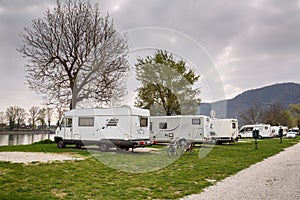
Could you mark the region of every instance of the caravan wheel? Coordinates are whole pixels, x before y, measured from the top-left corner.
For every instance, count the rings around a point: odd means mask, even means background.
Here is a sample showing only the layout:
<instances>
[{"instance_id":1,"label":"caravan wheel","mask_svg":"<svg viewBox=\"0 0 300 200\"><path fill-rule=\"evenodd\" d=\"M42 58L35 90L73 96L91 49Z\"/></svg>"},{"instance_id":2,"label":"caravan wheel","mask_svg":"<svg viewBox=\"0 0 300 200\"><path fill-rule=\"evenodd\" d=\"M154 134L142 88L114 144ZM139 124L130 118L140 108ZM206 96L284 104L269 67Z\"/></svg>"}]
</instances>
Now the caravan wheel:
<instances>
[{"instance_id":1,"label":"caravan wheel","mask_svg":"<svg viewBox=\"0 0 300 200\"><path fill-rule=\"evenodd\" d=\"M101 143L99 146L100 151L104 152L108 150L108 145L104 143Z\"/></svg>"},{"instance_id":2,"label":"caravan wheel","mask_svg":"<svg viewBox=\"0 0 300 200\"><path fill-rule=\"evenodd\" d=\"M58 148L65 148L66 144L62 141L64 140L59 140L57 143Z\"/></svg>"}]
</instances>

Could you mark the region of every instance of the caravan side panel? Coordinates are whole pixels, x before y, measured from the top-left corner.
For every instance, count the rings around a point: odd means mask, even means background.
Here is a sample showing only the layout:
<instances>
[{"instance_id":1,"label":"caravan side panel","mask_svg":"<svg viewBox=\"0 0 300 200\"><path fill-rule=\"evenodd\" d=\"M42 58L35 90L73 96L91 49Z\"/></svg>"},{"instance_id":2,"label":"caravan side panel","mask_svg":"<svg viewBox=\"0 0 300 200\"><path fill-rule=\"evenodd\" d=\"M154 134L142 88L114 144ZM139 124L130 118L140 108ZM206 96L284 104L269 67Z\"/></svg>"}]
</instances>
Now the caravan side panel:
<instances>
[{"instance_id":1,"label":"caravan side panel","mask_svg":"<svg viewBox=\"0 0 300 200\"><path fill-rule=\"evenodd\" d=\"M212 126L212 130L211 139L216 140L216 142L231 142L235 141L238 136L238 123L237 119L213 119L211 120Z\"/></svg>"},{"instance_id":2,"label":"caravan side panel","mask_svg":"<svg viewBox=\"0 0 300 200\"><path fill-rule=\"evenodd\" d=\"M256 124L254 125L246 125L242 127L241 128L239 131L239 137L242 138L249 138L253 137L252 132L255 129L259 130L259 137L261 138L265 138L274 137L271 130L271 125L269 124Z\"/></svg>"},{"instance_id":3,"label":"caravan side panel","mask_svg":"<svg viewBox=\"0 0 300 200\"><path fill-rule=\"evenodd\" d=\"M151 140L161 143L169 142L174 139L178 136L180 130L181 120L182 119L177 116L161 116L157 117L150 117L151 128L150 129L150 136Z\"/></svg>"},{"instance_id":4,"label":"caravan side panel","mask_svg":"<svg viewBox=\"0 0 300 200\"><path fill-rule=\"evenodd\" d=\"M149 110L134 108L126 106L121 107L98 109L75 109L65 113L60 127L56 131L55 141L59 147L63 147L67 144L73 144L82 145L93 144L100 145L103 143L124 145L132 147L150 145L149 130L149 118L150 114Z\"/></svg>"},{"instance_id":5,"label":"caravan side panel","mask_svg":"<svg viewBox=\"0 0 300 200\"><path fill-rule=\"evenodd\" d=\"M150 138L158 143L162 143L169 142L174 139L184 138L188 140L191 140L197 143L202 143L209 132L210 124L209 117L204 116L200 115L195 115L191 116L162 116L150 117L151 124L150 133ZM208 122L207 120L208 117Z\"/></svg>"}]
</instances>

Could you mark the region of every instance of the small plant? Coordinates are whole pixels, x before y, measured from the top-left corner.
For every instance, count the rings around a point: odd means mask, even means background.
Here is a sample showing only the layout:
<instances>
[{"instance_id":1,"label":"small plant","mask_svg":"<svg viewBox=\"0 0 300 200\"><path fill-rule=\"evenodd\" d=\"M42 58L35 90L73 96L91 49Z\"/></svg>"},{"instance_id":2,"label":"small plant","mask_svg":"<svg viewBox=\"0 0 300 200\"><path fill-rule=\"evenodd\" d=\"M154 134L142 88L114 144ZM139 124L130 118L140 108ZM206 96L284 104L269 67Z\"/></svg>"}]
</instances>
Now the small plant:
<instances>
[{"instance_id":1,"label":"small plant","mask_svg":"<svg viewBox=\"0 0 300 200\"><path fill-rule=\"evenodd\" d=\"M46 140L42 140L38 142L34 142L33 144L54 144L55 142L49 139L44 139Z\"/></svg>"}]
</instances>

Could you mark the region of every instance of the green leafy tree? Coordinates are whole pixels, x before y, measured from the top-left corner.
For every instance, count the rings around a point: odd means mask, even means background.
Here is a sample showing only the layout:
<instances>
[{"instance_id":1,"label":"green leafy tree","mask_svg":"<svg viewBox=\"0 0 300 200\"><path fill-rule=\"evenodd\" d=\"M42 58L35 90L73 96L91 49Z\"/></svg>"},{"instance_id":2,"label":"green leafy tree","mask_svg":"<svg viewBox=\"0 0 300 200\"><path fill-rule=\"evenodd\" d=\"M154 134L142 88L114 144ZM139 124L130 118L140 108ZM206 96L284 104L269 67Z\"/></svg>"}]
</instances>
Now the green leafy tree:
<instances>
[{"instance_id":1,"label":"green leafy tree","mask_svg":"<svg viewBox=\"0 0 300 200\"><path fill-rule=\"evenodd\" d=\"M199 93L200 93L199 89L193 88L194 84L198 81L200 76L195 74L193 70L187 66L186 62L174 59L172 54L162 50L158 50L153 57L148 56L144 58L137 58L136 68L137 80L141 82L142 86L137 89L138 93L136 104L139 107L150 109L151 115L196 114L200 102Z\"/></svg>"},{"instance_id":2,"label":"green leafy tree","mask_svg":"<svg viewBox=\"0 0 300 200\"><path fill-rule=\"evenodd\" d=\"M291 113L291 114L294 118L295 123L299 128L300 126L300 103L296 104L293 104L289 105L289 109Z\"/></svg>"}]
</instances>

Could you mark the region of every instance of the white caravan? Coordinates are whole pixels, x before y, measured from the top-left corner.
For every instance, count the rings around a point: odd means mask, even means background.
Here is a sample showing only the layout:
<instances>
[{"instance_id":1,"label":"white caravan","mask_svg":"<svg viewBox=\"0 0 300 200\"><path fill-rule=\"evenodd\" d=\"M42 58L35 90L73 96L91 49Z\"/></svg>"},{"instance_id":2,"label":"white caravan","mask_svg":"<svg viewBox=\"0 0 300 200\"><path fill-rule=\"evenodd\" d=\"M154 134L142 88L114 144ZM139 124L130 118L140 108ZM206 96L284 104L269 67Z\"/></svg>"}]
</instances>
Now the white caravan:
<instances>
[{"instance_id":1,"label":"white caravan","mask_svg":"<svg viewBox=\"0 0 300 200\"><path fill-rule=\"evenodd\" d=\"M211 126L212 130L210 133L210 138L211 140L216 142L217 143L229 142L233 142L237 140L238 138L238 120L236 119L220 119L212 118L211 121Z\"/></svg>"},{"instance_id":2,"label":"white caravan","mask_svg":"<svg viewBox=\"0 0 300 200\"><path fill-rule=\"evenodd\" d=\"M271 126L271 130L272 134L273 135L277 137L279 136L279 129L282 128L283 130L283 136L286 136L288 132L288 127L286 126Z\"/></svg>"},{"instance_id":3,"label":"white caravan","mask_svg":"<svg viewBox=\"0 0 300 200\"><path fill-rule=\"evenodd\" d=\"M134 148L136 147L150 145L149 130L149 118L150 114L149 110L126 106L120 107L87 109L75 109L65 112L60 124L56 131L55 141L59 148L63 148L67 144L74 144L78 147L85 145L98 145L101 151L105 151L109 148L115 146L125 149Z\"/></svg>"},{"instance_id":4,"label":"white caravan","mask_svg":"<svg viewBox=\"0 0 300 200\"><path fill-rule=\"evenodd\" d=\"M188 115L186 116L179 115L175 116L158 116L150 117L150 136L151 140L155 143L164 143L169 142L174 139L180 139L184 138L184 139L193 141L195 143L201 143L206 141L209 139L210 125L210 117L201 115Z\"/></svg>"},{"instance_id":5,"label":"white caravan","mask_svg":"<svg viewBox=\"0 0 300 200\"><path fill-rule=\"evenodd\" d=\"M274 137L274 134L272 134L271 129L271 125L269 124L257 124L253 125L246 125L242 126L240 130L239 131L239 137L242 138L246 138L253 137L253 135L252 131L256 129L257 130L259 130L259 138L263 138Z\"/></svg>"},{"instance_id":6,"label":"white caravan","mask_svg":"<svg viewBox=\"0 0 300 200\"><path fill-rule=\"evenodd\" d=\"M295 132L296 135L299 135L299 127L294 127L290 129L289 128L288 132Z\"/></svg>"}]
</instances>

